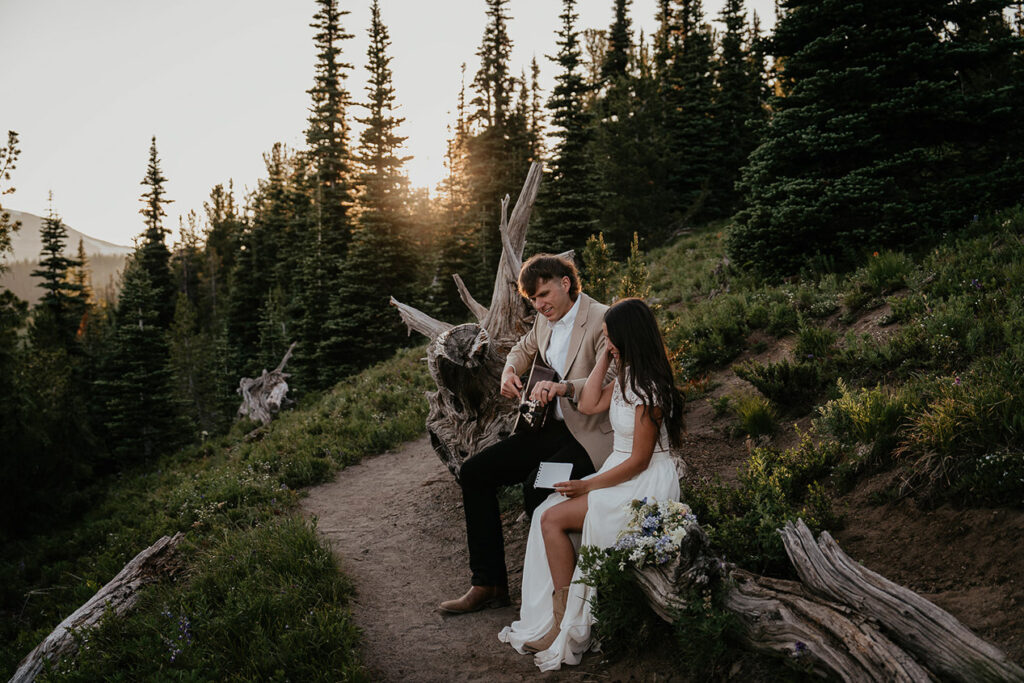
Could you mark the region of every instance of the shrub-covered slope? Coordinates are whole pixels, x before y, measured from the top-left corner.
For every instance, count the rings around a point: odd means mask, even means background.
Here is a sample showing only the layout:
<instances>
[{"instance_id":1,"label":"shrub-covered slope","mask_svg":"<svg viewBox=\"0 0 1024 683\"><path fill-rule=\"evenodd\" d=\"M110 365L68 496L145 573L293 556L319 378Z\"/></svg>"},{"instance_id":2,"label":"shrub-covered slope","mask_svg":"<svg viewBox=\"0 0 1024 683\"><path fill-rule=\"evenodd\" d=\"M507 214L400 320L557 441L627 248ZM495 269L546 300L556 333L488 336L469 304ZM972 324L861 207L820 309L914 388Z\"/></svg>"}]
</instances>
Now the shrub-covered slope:
<instances>
[{"instance_id":1,"label":"shrub-covered slope","mask_svg":"<svg viewBox=\"0 0 1024 683\"><path fill-rule=\"evenodd\" d=\"M806 272L800 277L768 284L736 270L724 256L724 226L709 226L649 255L652 295L660 304L665 337L689 391L689 443L684 455L691 467L683 492L716 546L729 560L759 572L788 577L791 571L776 530L788 519L803 517L814 529L829 529L852 555L873 569L928 596L1019 660L1024 657L1023 562L1017 546L1024 533L1024 223L1024 212L1018 209L975 221L965 233L917 254L866 249L862 266L849 274Z\"/></svg>"},{"instance_id":2,"label":"shrub-covered slope","mask_svg":"<svg viewBox=\"0 0 1024 683\"><path fill-rule=\"evenodd\" d=\"M328 480L337 470L368 454L381 452L422 433L427 407L423 394L430 382L421 348L401 352L392 359L338 384L334 389L284 413L268 427L250 433L254 424L237 424L232 432L111 480L91 492L96 502L88 514L47 535L5 545L0 558L0 667L10 674L23 656L140 551L165 534L187 531L182 553L186 568L175 578L144 592L139 604L126 618L111 620L86 637L77 659L59 663L45 678L80 680L270 680L286 677L296 680L359 680L363 675L356 649L358 637L347 608L352 586L339 572L330 552L296 508L297 488Z\"/></svg>"}]
</instances>

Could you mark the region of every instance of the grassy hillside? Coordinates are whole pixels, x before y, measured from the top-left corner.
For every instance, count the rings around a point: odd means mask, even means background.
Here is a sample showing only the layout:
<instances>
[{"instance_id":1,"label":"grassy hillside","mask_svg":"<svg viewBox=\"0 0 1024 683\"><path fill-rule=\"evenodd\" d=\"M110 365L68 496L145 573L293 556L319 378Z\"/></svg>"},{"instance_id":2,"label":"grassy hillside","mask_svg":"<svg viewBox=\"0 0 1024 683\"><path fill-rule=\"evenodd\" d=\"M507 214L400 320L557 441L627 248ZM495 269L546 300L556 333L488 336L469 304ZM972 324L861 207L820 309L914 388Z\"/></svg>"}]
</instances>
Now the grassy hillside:
<instances>
[{"instance_id":1,"label":"grassy hillside","mask_svg":"<svg viewBox=\"0 0 1024 683\"><path fill-rule=\"evenodd\" d=\"M660 301L667 341L695 397L711 390L707 380L724 370L745 381L750 390L717 397L713 411L733 417L735 430L758 438L782 431L781 424L805 417L813 418L803 428L813 455L822 461L820 474L834 474L836 484L847 488L869 473L887 469L898 482L885 494L911 497L923 504L1024 506L1024 241L1024 212L1018 209L975 222L967 233L922 253L868 252L863 267L847 275L809 273L796 281L763 285L736 271L723 258L722 233L712 226L651 255L652 295ZM770 347L780 351L765 359L755 358Z\"/></svg>"},{"instance_id":2,"label":"grassy hillside","mask_svg":"<svg viewBox=\"0 0 1024 683\"><path fill-rule=\"evenodd\" d=\"M1018 209L975 221L964 234L916 253L866 251L862 267L851 273L808 272L789 281L764 284L733 268L724 255L724 226L711 225L648 254L652 293L681 380L687 384L689 435L683 455L691 469L682 490L719 554L755 572L788 578L794 576L776 530L788 519L803 518L815 530L829 529L852 556L892 579L926 595L1019 661L1024 655L1024 618L1015 606L1024 595L1015 580L1024 570L1018 544L1024 523L1024 214ZM730 620L709 595L704 607L682 615L675 632L688 671L699 679L725 675L740 654L728 651ZM614 601L596 608L597 614L622 615L598 625L609 648L631 648L628 634L647 633L654 625L638 625L636 611Z\"/></svg>"},{"instance_id":3,"label":"grassy hillside","mask_svg":"<svg viewBox=\"0 0 1024 683\"><path fill-rule=\"evenodd\" d=\"M352 590L312 527L296 512L297 489L327 480L339 469L368 454L381 452L422 433L427 407L423 394L430 384L421 349L412 349L347 381L282 416L251 439L244 438L253 424L237 425L230 434L187 449L152 466L121 475L91 492L96 504L83 520L72 520L48 536L6 544L0 557L0 669L12 673L18 661L64 618L121 569L129 559L163 535L188 531L184 550L185 570L175 579L148 590L129 617L108 622L87 637L77 661L60 663L47 678L78 680L192 679L201 680L270 680L287 675L294 680L348 680L362 677L347 605Z\"/></svg>"}]
</instances>

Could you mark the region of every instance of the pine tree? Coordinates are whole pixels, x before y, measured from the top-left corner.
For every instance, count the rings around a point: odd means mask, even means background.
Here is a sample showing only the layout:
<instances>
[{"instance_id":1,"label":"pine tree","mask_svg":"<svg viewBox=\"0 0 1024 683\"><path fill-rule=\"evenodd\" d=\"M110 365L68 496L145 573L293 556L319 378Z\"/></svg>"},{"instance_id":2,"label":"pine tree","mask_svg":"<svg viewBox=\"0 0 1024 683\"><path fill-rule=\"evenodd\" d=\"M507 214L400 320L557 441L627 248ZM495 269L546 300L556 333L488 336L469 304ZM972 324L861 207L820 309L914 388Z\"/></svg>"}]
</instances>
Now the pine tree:
<instances>
[{"instance_id":1,"label":"pine tree","mask_svg":"<svg viewBox=\"0 0 1024 683\"><path fill-rule=\"evenodd\" d=\"M307 134L309 169L313 201L308 231L297 214L293 214L293 226L302 237L289 248L299 247L289 261L286 276L295 280L285 291L294 290L295 331L298 342L293 363L296 388L324 389L335 372L330 365L335 361L321 355L325 349L335 347L325 344L330 300L338 287L351 235L351 217L353 172L347 115L350 94L342 87L351 65L340 61L341 42L352 37L341 27L341 19L349 13L339 10L337 0L316 0L320 10L314 15L315 42L317 53L314 87L308 91L313 101Z\"/></svg>"},{"instance_id":2,"label":"pine tree","mask_svg":"<svg viewBox=\"0 0 1024 683\"><path fill-rule=\"evenodd\" d=\"M206 228L204 236L204 278L202 284L202 303L200 317L208 327L213 328L220 324L223 316L223 309L229 294L229 283L234 261L240 245L240 238L244 228L244 222L235 203L232 183L230 181L226 190L220 183L211 190L209 201L203 203L206 216Z\"/></svg>"},{"instance_id":3,"label":"pine tree","mask_svg":"<svg viewBox=\"0 0 1024 683\"><path fill-rule=\"evenodd\" d=\"M165 236L169 232L163 225L162 219L166 216L164 206L174 201L166 198L166 191L164 185L167 181L160 168L155 135L152 138L146 174L140 184L147 188L140 199L143 206L139 212L144 218L146 226L138 252L139 263L147 272L156 300L157 324L164 329L168 328L173 317L176 294L176 288L170 267L170 252L165 242Z\"/></svg>"},{"instance_id":4,"label":"pine tree","mask_svg":"<svg viewBox=\"0 0 1024 683\"><path fill-rule=\"evenodd\" d=\"M17 146L18 140L18 134L14 131L8 131L8 140L6 145L0 148L0 184L10 180L10 172L15 168L17 159L20 154L20 150ZM10 213L5 210L0 202L0 273L3 273L6 268L4 261L7 252L11 251L11 235L20 228L20 222L11 222ZM0 189L0 197L14 192L16 188L11 187Z\"/></svg>"},{"instance_id":5,"label":"pine tree","mask_svg":"<svg viewBox=\"0 0 1024 683\"><path fill-rule=\"evenodd\" d=\"M201 255L199 219L196 211L192 210L184 217L179 219L179 229L180 241L174 244L171 263L172 273L177 286L177 292L185 294L194 308L198 306L200 294L200 280L204 279L203 269L205 265L205 261Z\"/></svg>"},{"instance_id":6,"label":"pine tree","mask_svg":"<svg viewBox=\"0 0 1024 683\"><path fill-rule=\"evenodd\" d=\"M67 352L72 352L83 311L80 305L82 286L71 281L72 270L82 263L65 255L67 229L60 217L53 211L51 194L51 208L40 232L42 247L39 263L41 268L32 271L32 276L41 278L40 287L45 291L34 311L32 337L34 345L62 349Z\"/></svg>"},{"instance_id":7,"label":"pine tree","mask_svg":"<svg viewBox=\"0 0 1024 683\"><path fill-rule=\"evenodd\" d=\"M182 415L193 433L212 433L225 424L228 416L221 410L217 400L220 390L217 384L217 357L213 334L199 328L196 308L185 293L180 292L176 302L175 316L168 336L171 391L175 404L181 407Z\"/></svg>"},{"instance_id":8,"label":"pine tree","mask_svg":"<svg viewBox=\"0 0 1024 683\"><path fill-rule=\"evenodd\" d=\"M435 261L429 291L431 313L445 320L459 320L466 316L466 310L460 299L452 279L452 273L460 273L466 278L466 273L463 269L470 261L474 252L473 241L476 237L472 217L472 199L468 167L470 131L465 98L465 63L462 67L462 80L457 103L454 129L450 129L446 147L445 164L446 173L438 188L442 205L442 228L438 238Z\"/></svg>"},{"instance_id":9,"label":"pine tree","mask_svg":"<svg viewBox=\"0 0 1024 683\"><path fill-rule=\"evenodd\" d=\"M93 295L91 273L88 257L85 251L83 239L80 237L77 248L75 260L77 264L72 270L70 278L71 282L79 287L79 298L83 303L87 304L92 301Z\"/></svg>"},{"instance_id":10,"label":"pine tree","mask_svg":"<svg viewBox=\"0 0 1024 683\"><path fill-rule=\"evenodd\" d=\"M544 139L545 135L545 118L541 86L539 81L540 69L535 56L531 61L531 73L529 102L528 125L530 145L530 160L538 160L543 157L545 149Z\"/></svg>"},{"instance_id":11,"label":"pine tree","mask_svg":"<svg viewBox=\"0 0 1024 683\"><path fill-rule=\"evenodd\" d=\"M972 214L1018 201L1024 186L1019 156L1007 151L1019 150L1024 133L1012 105L1022 86L1010 77L1014 40L1000 18L1005 2L971 2L888 3L881 0L852 4L831 0L811 3L789 0L772 39L777 60L784 63L785 96L772 100L774 114L763 143L754 151L742 175L747 205L738 215L728 248L737 262L774 275L795 273L816 256L824 263L845 266L858 262L863 252L911 244L963 226Z\"/></svg>"},{"instance_id":12,"label":"pine tree","mask_svg":"<svg viewBox=\"0 0 1024 683\"><path fill-rule=\"evenodd\" d=\"M621 280L618 292L618 298L636 297L645 299L650 295L649 272L639 247L639 237L635 232L630 247L630 252L626 265L625 271Z\"/></svg>"},{"instance_id":13,"label":"pine tree","mask_svg":"<svg viewBox=\"0 0 1024 683\"><path fill-rule=\"evenodd\" d=\"M602 232L596 236L591 235L587 242L583 252L583 260L587 265L582 277L582 288L590 296L603 304L611 304L615 294L614 277L616 269Z\"/></svg>"},{"instance_id":14,"label":"pine tree","mask_svg":"<svg viewBox=\"0 0 1024 683\"><path fill-rule=\"evenodd\" d=\"M314 196L317 236L317 240L323 243L327 257L340 260L335 269L339 266L349 240L349 221L347 215L352 202L351 191L351 156L349 148L349 126L346 114L350 95L342 86L352 65L340 61L342 41L352 38L341 25L342 18L350 13L339 9L337 0L316 0L319 8L311 25L316 31L314 39L317 55L313 87L309 91L312 102L306 138L315 181Z\"/></svg>"},{"instance_id":15,"label":"pine tree","mask_svg":"<svg viewBox=\"0 0 1024 683\"><path fill-rule=\"evenodd\" d=\"M369 29L367 103L365 117L356 119L365 126L360 135L358 158L361 167L360 182L362 190L357 226L338 290L334 295L323 356L331 360L332 382L351 372L390 355L404 337L403 326L388 304L389 296L405 299L415 276L415 262L405 237L408 221L408 182L402 169L407 158L398 154L406 138L397 133L403 119L395 115L396 101L388 52L390 41L386 27L381 20L379 3L375 0L371 6L371 25Z\"/></svg>"},{"instance_id":16,"label":"pine tree","mask_svg":"<svg viewBox=\"0 0 1024 683\"><path fill-rule=\"evenodd\" d=\"M32 500L36 482L23 475L29 459L22 455L30 452L24 438L24 419L25 405L23 401L4 400L0 406L0 443L4 444L0 452L0 477L8 488L0 500L0 536L13 533L20 527L27 504ZM7 397L20 397L19 371L24 365L24 353L20 340L20 333L28 314L28 305L6 288L0 288L0 393Z\"/></svg>"},{"instance_id":17,"label":"pine tree","mask_svg":"<svg viewBox=\"0 0 1024 683\"><path fill-rule=\"evenodd\" d=\"M112 352L101 389L105 397L106 417L105 424L110 440L109 445L116 459L114 466L148 460L180 443L183 435L171 389L171 374L168 363L168 348L165 330L159 325L159 310L162 303L150 281L149 274L143 263L141 247L126 265L118 304Z\"/></svg>"},{"instance_id":18,"label":"pine tree","mask_svg":"<svg viewBox=\"0 0 1024 683\"><path fill-rule=\"evenodd\" d=\"M481 44L476 53L480 60L480 68L474 78L472 85L477 94L470 103L475 109L474 119L480 121L485 128L499 127L504 124L510 108L512 92L512 81L509 70L512 45L508 32L509 17L505 10L508 0L486 0L488 21Z\"/></svg>"},{"instance_id":19,"label":"pine tree","mask_svg":"<svg viewBox=\"0 0 1024 683\"><path fill-rule=\"evenodd\" d=\"M704 207L714 189L711 185L713 170L722 147L716 139L712 114L714 93L713 70L714 47L710 27L705 24L701 0L677 0L677 6L671 16L668 32L668 61L660 78L664 103L664 131L668 161L666 183L672 197L673 224L658 227L652 236L664 238L676 229L704 217Z\"/></svg>"},{"instance_id":20,"label":"pine tree","mask_svg":"<svg viewBox=\"0 0 1024 683\"><path fill-rule=\"evenodd\" d=\"M628 49L627 71L619 72L617 53L605 52L605 59L613 59L613 65L602 64L602 96L594 108L598 113L591 149L595 167L600 209L599 219L609 248L617 257L625 258L632 233L639 229L647 239L661 239L667 231L675 205L667 181L672 156L666 154L667 144L664 123L664 100L657 70L646 45L629 46L628 15L617 13L608 34L618 36L615 51Z\"/></svg>"},{"instance_id":21,"label":"pine tree","mask_svg":"<svg viewBox=\"0 0 1024 683\"><path fill-rule=\"evenodd\" d=\"M763 100L763 58L756 49L756 41L760 38L747 27L743 0L726 0L720 19L726 26L721 41L721 49L716 66L716 78L717 90L713 109L715 134L718 150L710 182L713 189L708 202L709 216L731 215L738 207L741 195L735 186L739 178L740 169L746 164L747 158L759 142L767 111Z\"/></svg>"},{"instance_id":22,"label":"pine tree","mask_svg":"<svg viewBox=\"0 0 1024 683\"><path fill-rule=\"evenodd\" d=\"M226 306L226 330L236 373L240 376L249 376L260 371L259 354L259 312L272 288L279 284L277 275L288 272L290 278L299 277L305 255L307 233L292 231L295 216L291 199L290 166L293 156L285 145L277 142L264 158L268 178L259 181L251 200L251 223L243 226L238 236L239 247L234 257ZM293 283L286 295L300 302L305 294L300 283ZM282 261L288 261L288 268L281 266ZM301 311L295 314L301 318Z\"/></svg>"},{"instance_id":23,"label":"pine tree","mask_svg":"<svg viewBox=\"0 0 1024 683\"><path fill-rule=\"evenodd\" d=\"M1024 200L1024 121L1020 115L1024 105L1024 40L1008 20L1006 11L1013 3L1002 0L977 0L971 3L949 2L946 11L946 25L957 26L948 40L939 43L947 51L955 82L953 96L960 95L960 107L948 140L958 151L951 164L958 179L956 186L965 209L958 218L962 222L969 215L1017 204Z\"/></svg>"},{"instance_id":24,"label":"pine tree","mask_svg":"<svg viewBox=\"0 0 1024 683\"><path fill-rule=\"evenodd\" d=\"M258 333L259 333L257 367L268 368L276 367L285 354L291 342L289 319L286 308L284 295L280 287L274 287L267 296L259 312Z\"/></svg>"},{"instance_id":25,"label":"pine tree","mask_svg":"<svg viewBox=\"0 0 1024 683\"><path fill-rule=\"evenodd\" d=\"M603 61L600 66L602 79L607 85L627 76L629 64L629 57L632 49L631 21L628 13L632 0L614 0L614 20L608 31L608 46Z\"/></svg>"},{"instance_id":26,"label":"pine tree","mask_svg":"<svg viewBox=\"0 0 1024 683\"><path fill-rule=\"evenodd\" d=\"M592 136L592 115L582 104L587 88L581 73L579 33L577 27L576 0L563 0L560 29L557 33L559 50L555 60L561 69L547 107L551 110L551 123L556 140L554 153L549 165L549 176L539 193L538 200L541 222L530 240L532 250L559 253L572 249L581 250L596 227L597 195L590 147Z\"/></svg>"}]
</instances>

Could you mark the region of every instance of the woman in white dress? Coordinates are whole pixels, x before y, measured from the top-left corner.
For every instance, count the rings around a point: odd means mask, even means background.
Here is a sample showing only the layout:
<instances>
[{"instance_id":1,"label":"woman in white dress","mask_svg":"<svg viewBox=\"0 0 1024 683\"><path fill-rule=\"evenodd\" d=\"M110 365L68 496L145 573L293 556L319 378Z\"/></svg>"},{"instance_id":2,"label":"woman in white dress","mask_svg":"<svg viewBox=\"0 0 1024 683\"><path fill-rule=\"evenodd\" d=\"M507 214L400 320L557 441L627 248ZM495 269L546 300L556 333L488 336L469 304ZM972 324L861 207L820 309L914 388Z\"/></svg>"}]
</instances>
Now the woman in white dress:
<instances>
[{"instance_id":1,"label":"woman in white dress","mask_svg":"<svg viewBox=\"0 0 1024 683\"><path fill-rule=\"evenodd\" d=\"M557 483L553 494L534 511L525 555L520 619L501 631L499 639L512 645L519 653L535 652L535 662L542 671L559 669L562 664L578 664L583 653L591 647L593 589L580 583L574 541L582 531L581 545L611 547L629 519L628 504L635 499L679 500L678 476L668 448L679 444L683 428L683 400L674 383L664 344L653 314L641 299L626 299L609 308L603 321L607 347L589 376L578 402L580 412L592 414L608 410L614 433L614 450L598 472L583 479ZM608 367L614 360L617 368L617 379L603 386Z\"/></svg>"}]
</instances>

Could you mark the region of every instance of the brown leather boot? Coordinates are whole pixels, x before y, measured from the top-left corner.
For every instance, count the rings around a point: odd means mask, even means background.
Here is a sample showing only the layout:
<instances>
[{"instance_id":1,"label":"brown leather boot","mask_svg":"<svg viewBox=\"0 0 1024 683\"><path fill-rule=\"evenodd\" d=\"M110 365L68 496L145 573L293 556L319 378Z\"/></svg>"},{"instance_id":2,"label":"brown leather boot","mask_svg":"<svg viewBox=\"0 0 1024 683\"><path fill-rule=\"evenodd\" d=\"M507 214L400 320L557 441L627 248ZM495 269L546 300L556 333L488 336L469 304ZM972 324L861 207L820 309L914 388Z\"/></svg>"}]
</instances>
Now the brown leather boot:
<instances>
[{"instance_id":1,"label":"brown leather boot","mask_svg":"<svg viewBox=\"0 0 1024 683\"><path fill-rule=\"evenodd\" d=\"M442 611L454 614L461 614L473 612L484 609L508 606L510 602L507 585L495 586L481 586L473 585L464 595L457 599L441 602L438 607Z\"/></svg>"},{"instance_id":2,"label":"brown leather boot","mask_svg":"<svg viewBox=\"0 0 1024 683\"><path fill-rule=\"evenodd\" d=\"M554 591L552 599L553 603L554 624L543 637L537 640L527 642L523 644L523 650L534 653L546 650L551 646L560 633L560 626L566 610L567 600L570 589L569 585Z\"/></svg>"}]
</instances>

